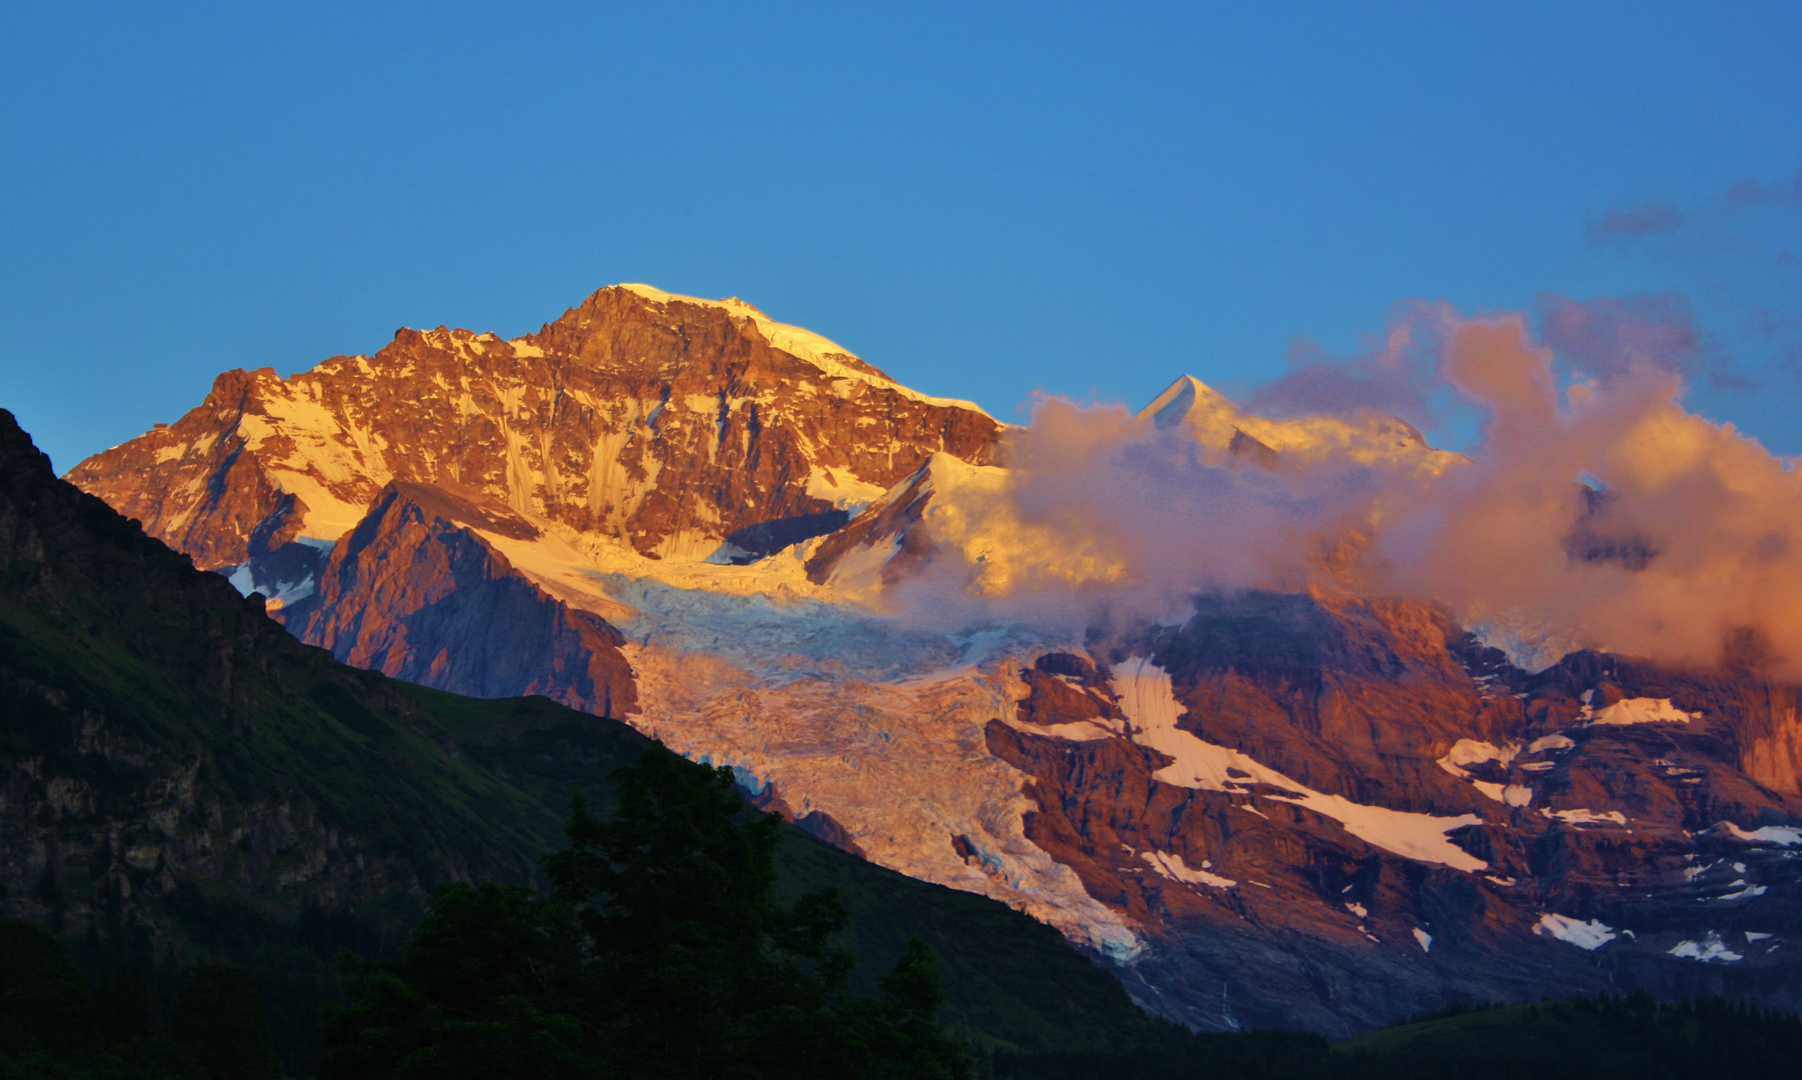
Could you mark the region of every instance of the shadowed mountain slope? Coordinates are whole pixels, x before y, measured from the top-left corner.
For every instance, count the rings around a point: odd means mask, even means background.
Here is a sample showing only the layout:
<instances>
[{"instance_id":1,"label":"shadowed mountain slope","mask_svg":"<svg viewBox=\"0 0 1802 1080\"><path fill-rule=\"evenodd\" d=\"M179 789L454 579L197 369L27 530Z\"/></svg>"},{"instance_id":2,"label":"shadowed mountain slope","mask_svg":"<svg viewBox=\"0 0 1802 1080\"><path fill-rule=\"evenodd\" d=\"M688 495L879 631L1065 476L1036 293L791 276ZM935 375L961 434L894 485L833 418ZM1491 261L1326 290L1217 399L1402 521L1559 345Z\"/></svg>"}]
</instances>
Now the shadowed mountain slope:
<instances>
[{"instance_id":1,"label":"shadowed mountain slope","mask_svg":"<svg viewBox=\"0 0 1802 1080\"><path fill-rule=\"evenodd\" d=\"M575 712L541 698L473 701L349 667L296 640L218 575L201 571L100 501L57 479L10 415L0 411L0 764L6 780L0 814L0 912L50 925L95 969L129 961L152 971L152 992L166 995L179 967L216 954L244 963L273 1006L278 1043L292 1068L309 1061L312 1013L337 993L330 960L339 945L379 953L399 942L440 882L537 879L537 855L558 845L570 789L607 805L611 770L633 759L646 740L618 722ZM912 932L924 935L944 957L950 1019L995 1046L1109 1046L1156 1029L1111 980L1044 927L993 902L903 878L794 833L781 859L790 890L839 886L854 914L853 944L866 973L887 968Z\"/></svg>"}]
</instances>

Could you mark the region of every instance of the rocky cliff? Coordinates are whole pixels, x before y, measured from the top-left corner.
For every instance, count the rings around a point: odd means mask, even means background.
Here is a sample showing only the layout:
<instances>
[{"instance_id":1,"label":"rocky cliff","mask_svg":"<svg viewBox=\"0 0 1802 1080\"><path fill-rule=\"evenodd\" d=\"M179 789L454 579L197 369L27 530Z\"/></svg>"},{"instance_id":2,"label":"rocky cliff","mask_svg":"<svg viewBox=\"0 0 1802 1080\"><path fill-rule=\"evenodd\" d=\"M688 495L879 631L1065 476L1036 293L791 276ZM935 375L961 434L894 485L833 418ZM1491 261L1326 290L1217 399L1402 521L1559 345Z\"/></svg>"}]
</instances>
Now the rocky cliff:
<instances>
[{"instance_id":1,"label":"rocky cliff","mask_svg":"<svg viewBox=\"0 0 1802 1080\"><path fill-rule=\"evenodd\" d=\"M449 482L577 532L616 540L647 556L707 557L739 530L861 505L919 468L935 452L984 463L993 456L1000 426L974 406L915 394L824 338L774 322L741 301L695 301L639 285L604 288L539 331L510 341L460 330L404 330L372 356L336 357L288 380L267 369L221 374L205 402L175 423L80 463L68 476L210 570L239 565L304 537L333 542L361 520L370 501L389 481Z\"/></svg>"},{"instance_id":2,"label":"rocky cliff","mask_svg":"<svg viewBox=\"0 0 1802 1080\"><path fill-rule=\"evenodd\" d=\"M1727 699L1742 693L1793 701L1797 692L1765 683L1678 676L1587 653L1528 677L1425 608L1288 595L1253 594L1203 602L1189 623L1074 654L1045 653L1021 676L1029 689L1012 718L988 725L990 750L1032 776L1027 835L1079 873L1088 893L1132 914L1155 944L1123 974L1142 1001L1209 1029L1303 1022L1328 1033L1377 1025L1425 1001L1508 999L1641 988L1671 996L1719 993L1798 1003L1802 973L1775 945L1794 930L1802 891L1795 855L1802 799L1758 785L1743 772L1742 732L1759 714Z\"/></svg>"},{"instance_id":3,"label":"rocky cliff","mask_svg":"<svg viewBox=\"0 0 1802 1080\"><path fill-rule=\"evenodd\" d=\"M375 949L404 932L438 882L479 878L527 879L543 836L556 834L557 814L470 765L405 685L333 662L326 653L299 643L216 574L204 573L95 498L59 481L8 413L0 412L0 857L0 913L38 920L77 941L96 967L129 961L155 973L211 954L263 957L266 992L278 992L277 1038L287 1052L311 1042L310 1014L333 993L329 954L340 944Z\"/></svg>"},{"instance_id":4,"label":"rocky cliff","mask_svg":"<svg viewBox=\"0 0 1802 1080\"><path fill-rule=\"evenodd\" d=\"M246 588L274 589L290 630L356 664L467 693L538 692L628 721L689 755L732 767L767 802L883 867L1002 900L1054 926L1114 969L1142 1005L1201 1029L1297 1025L1341 1035L1444 1005L1616 988L1802 1001L1802 965L1785 948L1801 908L1798 692L1769 680L1756 657L1704 675L1588 652L1527 673L1431 604L1340 591L1333 549L1312 584L1283 591L1223 587L1173 596L1157 618L1115 616L1080 599L1129 575L1121 554L1051 527L1020 504L1001 428L974 408L912 394L836 346L733 301L695 301L626 285L603 290L538 334L510 342L462 331L405 332L375 357L338 359L293 380L235 374L181 422L83 463L70 475ZM1463 465L1388 418L1264 420L1185 377L1133 420L1178 452L1281 485L1325 463L1426 483ZM988 597L1044 597L1056 603L985 606Z\"/></svg>"},{"instance_id":5,"label":"rocky cliff","mask_svg":"<svg viewBox=\"0 0 1802 1080\"><path fill-rule=\"evenodd\" d=\"M336 546L319 572L317 588L282 616L300 639L329 648L340 661L412 682L479 697L543 696L604 717L635 711L635 691L630 668L619 649L625 639L599 615L559 603L523 577L465 521L528 543L538 538L537 529L506 507L487 503L479 492L393 481L377 495L366 518Z\"/></svg>"}]
</instances>

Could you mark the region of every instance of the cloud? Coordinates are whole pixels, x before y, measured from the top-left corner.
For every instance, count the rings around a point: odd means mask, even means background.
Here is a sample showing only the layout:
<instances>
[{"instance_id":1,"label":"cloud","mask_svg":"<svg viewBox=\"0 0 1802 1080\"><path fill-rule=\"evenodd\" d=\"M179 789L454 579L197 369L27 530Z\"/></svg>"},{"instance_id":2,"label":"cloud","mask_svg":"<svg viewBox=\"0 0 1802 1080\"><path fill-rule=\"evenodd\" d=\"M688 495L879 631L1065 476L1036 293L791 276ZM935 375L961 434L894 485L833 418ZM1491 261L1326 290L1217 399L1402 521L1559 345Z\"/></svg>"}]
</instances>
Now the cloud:
<instances>
[{"instance_id":1,"label":"cloud","mask_svg":"<svg viewBox=\"0 0 1802 1080\"><path fill-rule=\"evenodd\" d=\"M1779 182L1747 177L1723 186L1709 197L1686 205L1652 201L1636 207L1612 210L1586 230L1591 240L1618 253L1644 259L1661 275L1680 274L1684 293L1700 301L1724 336L1721 340L1698 339L1696 354L1687 361L1695 378L1708 389L1742 391L1762 389L1780 380L1792 383L1802 343L1793 330L1777 334L1760 332L1759 323L1771 324L1770 313L1797 311L1792 271L1802 266L1795 253L1802 220L1802 177L1802 171ZM1683 322L1695 326L1685 303L1679 311L1638 313L1675 330ZM1777 321L1794 324L1794 319L1780 314ZM1733 359L1721 341L1732 342Z\"/></svg>"},{"instance_id":2,"label":"cloud","mask_svg":"<svg viewBox=\"0 0 1802 1080\"><path fill-rule=\"evenodd\" d=\"M1431 398L1437 379L1435 372L1438 337L1453 315L1449 306L1420 303L1407 306L1376 345L1346 362L1329 356L1315 342L1298 338L1290 347L1287 374L1254 390L1244 403L1249 410L1279 419L1311 414L1347 414L1363 408L1398 416L1418 425L1430 424L1433 414Z\"/></svg>"},{"instance_id":3,"label":"cloud","mask_svg":"<svg viewBox=\"0 0 1802 1080\"><path fill-rule=\"evenodd\" d=\"M1000 487L945 492L943 521L962 521L928 591L914 593L915 610L951 600L962 615L1101 623L1163 617L1198 592L1307 587L1443 604L1468 625L1496 621L1547 627L1564 640L1696 667L1716 664L1728 642L1763 641L1779 674L1802 678L1802 474L1751 438L1684 409L1685 377L1706 347L1669 297L1589 302L1550 298L1537 322L1524 314L1476 320L1438 313L1430 374L1376 350L1337 377L1374 390L1389 376L1400 399L1446 391L1484 411L1481 440L1459 464L1410 441L1403 427L1303 416L1266 430L1275 454L1248 454L1123 408L1042 399L1029 427L1013 435L1008 481ZM1385 344L1423 338L1405 316ZM1324 371L1303 384L1325 385Z\"/></svg>"},{"instance_id":4,"label":"cloud","mask_svg":"<svg viewBox=\"0 0 1802 1080\"><path fill-rule=\"evenodd\" d=\"M1647 364L1687 378L1704 348L1688 304L1677 294L1641 294L1625 298L1604 298L1584 303L1553 294L1540 298L1540 337L1550 347L1596 373L1620 374Z\"/></svg>"},{"instance_id":5,"label":"cloud","mask_svg":"<svg viewBox=\"0 0 1802 1080\"><path fill-rule=\"evenodd\" d=\"M1744 178L1728 186L1718 197L1718 201L1734 210L1773 206L1802 206L1802 169L1794 177L1788 184L1772 184L1753 178Z\"/></svg>"},{"instance_id":6,"label":"cloud","mask_svg":"<svg viewBox=\"0 0 1802 1080\"><path fill-rule=\"evenodd\" d=\"M1662 200L1653 200L1634 206L1610 210L1586 230L1591 240L1599 243L1617 240L1632 241L1670 234L1691 226L1708 225L1717 229L1729 229L1733 219L1745 213L1769 209L1802 208L1802 169L1786 182L1774 183L1750 177L1735 180L1709 198L1687 209Z\"/></svg>"},{"instance_id":7,"label":"cloud","mask_svg":"<svg viewBox=\"0 0 1802 1080\"><path fill-rule=\"evenodd\" d=\"M1674 232L1686 222L1687 216L1673 205L1663 202L1649 202L1636 207L1609 211L1588 230L1591 239L1600 242L1618 239L1634 240Z\"/></svg>"},{"instance_id":8,"label":"cloud","mask_svg":"<svg viewBox=\"0 0 1802 1080\"><path fill-rule=\"evenodd\" d=\"M1458 388L1492 410L1488 436L1470 468L1448 473L1416 513L1392 523L1372 545L1371 585L1448 604L1468 620L1517 612L1566 629L1579 641L1683 664L1711 665L1735 636L1754 633L1770 643L1785 674L1802 674L1802 474L1732 427L1686 412L1674 362L1653 356L1628 361L1606 381L1560 385L1552 372L1552 352L1528 335L1524 318L1468 323L1448 338L1445 369Z\"/></svg>"},{"instance_id":9,"label":"cloud","mask_svg":"<svg viewBox=\"0 0 1802 1080\"><path fill-rule=\"evenodd\" d=\"M1704 379L1715 389L1754 390L1762 383L1739 372L1723 346L1700 328L1689 301L1674 292L1580 301L1553 294L1541 297L1537 305L1539 335L1544 343L1586 377L1611 378L1649 366L1689 381ZM1780 324L1782 318L1761 308L1748 315L1748 327Z\"/></svg>"}]
</instances>

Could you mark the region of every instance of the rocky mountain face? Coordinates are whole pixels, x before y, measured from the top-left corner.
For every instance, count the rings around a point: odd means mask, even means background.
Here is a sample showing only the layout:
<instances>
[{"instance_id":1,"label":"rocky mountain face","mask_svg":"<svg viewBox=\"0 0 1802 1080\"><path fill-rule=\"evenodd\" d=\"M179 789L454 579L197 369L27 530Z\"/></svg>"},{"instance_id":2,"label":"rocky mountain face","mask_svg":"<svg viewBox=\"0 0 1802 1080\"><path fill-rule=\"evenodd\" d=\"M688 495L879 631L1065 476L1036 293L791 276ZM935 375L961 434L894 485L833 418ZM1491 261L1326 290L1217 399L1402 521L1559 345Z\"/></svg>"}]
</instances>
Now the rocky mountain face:
<instances>
[{"instance_id":1,"label":"rocky mountain face","mask_svg":"<svg viewBox=\"0 0 1802 1080\"><path fill-rule=\"evenodd\" d=\"M340 358L286 382L268 374L223 376L208 403L173 425L82 463L69 476L239 585L277 597L290 631L354 664L469 694L542 693L588 711L619 716L691 756L734 767L747 789L841 847L908 876L994 897L1053 925L1116 973L1142 1006L1203 1030L1299 1025L1339 1036L1453 1003L1635 988L1802 1004L1802 961L1788 951L1802 905L1802 735L1796 689L1769 681L1755 659L1703 676L1587 652L1529 674L1427 604L1309 589L1192 595L1152 622L996 616L973 600L1055 580L1079 590L1119 576L1118 562L1021 516L1009 499L1006 432L974 407L913 395L825 339L775 323L738 301L698 301L628 285L604 290L538 334L511 342L460 331L405 332L374 358ZM1459 465L1399 420L1263 420L1185 377L1140 415L1228 466L1285 475L1328 458L1431 477Z\"/></svg>"},{"instance_id":2,"label":"rocky mountain face","mask_svg":"<svg viewBox=\"0 0 1802 1080\"><path fill-rule=\"evenodd\" d=\"M537 539L537 529L505 506L489 505L479 492L392 480L374 499L368 516L331 551L314 591L282 614L291 630L303 640L329 648L340 661L409 681L482 697L543 696L601 716L621 715L635 709L635 691L629 666L619 650L625 639L600 616L558 603L525 578L463 522L470 522L525 542Z\"/></svg>"},{"instance_id":3,"label":"rocky mountain face","mask_svg":"<svg viewBox=\"0 0 1802 1080\"><path fill-rule=\"evenodd\" d=\"M928 398L901 386L824 338L778 324L740 301L702 302L635 285L602 289L536 333L509 341L459 330L402 331L374 356L337 357L286 381L269 370L222 374L204 403L173 424L83 462L68 476L210 570L239 565L303 537L335 540L360 520L370 502L390 480L453 484L584 535L614 540L647 557L707 557L737 531L862 505L942 451L979 464L992 458L1000 425L969 404Z\"/></svg>"},{"instance_id":4,"label":"rocky mountain face","mask_svg":"<svg viewBox=\"0 0 1802 1080\"><path fill-rule=\"evenodd\" d=\"M1641 988L1672 997L1718 993L1797 1003L1802 981L1777 944L1795 931L1802 892L1796 788L1774 791L1746 775L1761 729L1794 709L1798 692L1757 679L1679 677L1596 654L1577 654L1531 677L1425 608L1317 596L1253 594L1203 602L1191 622L1079 654L1045 653L1024 676L1029 690L1013 717L988 725L990 750L1031 776L1027 835L1081 875L1086 890L1148 927L1154 947L1125 970L1139 997L1204 1028L1296 1023L1335 1034L1380 1024L1428 1000L1504 1000Z\"/></svg>"}]
</instances>

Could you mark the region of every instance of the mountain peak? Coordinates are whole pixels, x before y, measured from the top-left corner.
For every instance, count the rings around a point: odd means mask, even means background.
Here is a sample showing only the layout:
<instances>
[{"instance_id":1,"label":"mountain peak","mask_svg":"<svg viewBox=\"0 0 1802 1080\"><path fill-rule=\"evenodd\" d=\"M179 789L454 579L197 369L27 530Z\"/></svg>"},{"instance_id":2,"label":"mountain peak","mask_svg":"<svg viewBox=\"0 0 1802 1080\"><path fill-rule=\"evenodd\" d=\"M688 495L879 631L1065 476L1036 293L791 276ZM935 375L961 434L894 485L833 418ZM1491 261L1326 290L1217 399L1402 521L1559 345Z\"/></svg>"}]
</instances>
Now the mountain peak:
<instances>
[{"instance_id":1,"label":"mountain peak","mask_svg":"<svg viewBox=\"0 0 1802 1080\"><path fill-rule=\"evenodd\" d=\"M1318 414L1271 420L1245 411L1228 398L1193 376L1183 375L1137 414L1161 429L1181 428L1209 450L1241 456L1250 449L1259 461L1269 466L1284 458L1300 461L1339 457L1364 465L1422 467L1435 475L1452 464L1465 460L1462 456L1430 447L1419 430L1401 418L1362 412L1352 416Z\"/></svg>"},{"instance_id":2,"label":"mountain peak","mask_svg":"<svg viewBox=\"0 0 1802 1080\"><path fill-rule=\"evenodd\" d=\"M645 557L698 561L738 530L869 501L943 450L978 463L992 460L1001 426L976 407L915 394L821 336L776 322L740 299L699 300L636 284L602 288L539 332L513 341L465 330L405 330L372 357L338 357L284 381L270 371L222 375L204 404L174 424L78 464L69 479L106 499L213 570L237 567L253 556L251 537L337 539L363 519L382 486L393 480L459 485L519 514L560 524L575 533L624 541Z\"/></svg>"},{"instance_id":3,"label":"mountain peak","mask_svg":"<svg viewBox=\"0 0 1802 1080\"><path fill-rule=\"evenodd\" d=\"M1194 376L1185 374L1174 382L1139 413L1140 417L1150 416L1158 428L1167 427L1183 423L1199 411L1202 418L1219 416L1229 422L1239 416L1239 410L1230 400Z\"/></svg>"},{"instance_id":4,"label":"mountain peak","mask_svg":"<svg viewBox=\"0 0 1802 1080\"><path fill-rule=\"evenodd\" d=\"M771 346L810 363L829 377L851 379L880 389L892 391L925 404L966 409L987 416L986 411L971 401L935 397L912 390L836 342L805 328L775 321L755 306L736 297L711 300L668 292L644 283L623 283L609 288L626 291L656 304L688 304L722 310L737 319L749 319L761 335Z\"/></svg>"}]
</instances>

